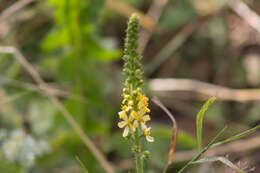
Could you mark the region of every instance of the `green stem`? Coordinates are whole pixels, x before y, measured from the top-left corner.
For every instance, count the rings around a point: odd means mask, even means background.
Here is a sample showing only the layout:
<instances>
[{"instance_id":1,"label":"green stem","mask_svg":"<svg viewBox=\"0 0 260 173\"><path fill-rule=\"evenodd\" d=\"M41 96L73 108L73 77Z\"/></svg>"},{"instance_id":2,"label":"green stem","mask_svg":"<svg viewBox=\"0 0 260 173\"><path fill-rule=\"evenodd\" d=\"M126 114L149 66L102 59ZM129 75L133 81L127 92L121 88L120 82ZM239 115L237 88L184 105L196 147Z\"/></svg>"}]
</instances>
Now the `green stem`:
<instances>
[{"instance_id":1,"label":"green stem","mask_svg":"<svg viewBox=\"0 0 260 173\"><path fill-rule=\"evenodd\" d=\"M136 173L143 173L143 161L141 153L141 143L139 134L139 130L137 129L135 133L135 149L136 165Z\"/></svg>"}]
</instances>

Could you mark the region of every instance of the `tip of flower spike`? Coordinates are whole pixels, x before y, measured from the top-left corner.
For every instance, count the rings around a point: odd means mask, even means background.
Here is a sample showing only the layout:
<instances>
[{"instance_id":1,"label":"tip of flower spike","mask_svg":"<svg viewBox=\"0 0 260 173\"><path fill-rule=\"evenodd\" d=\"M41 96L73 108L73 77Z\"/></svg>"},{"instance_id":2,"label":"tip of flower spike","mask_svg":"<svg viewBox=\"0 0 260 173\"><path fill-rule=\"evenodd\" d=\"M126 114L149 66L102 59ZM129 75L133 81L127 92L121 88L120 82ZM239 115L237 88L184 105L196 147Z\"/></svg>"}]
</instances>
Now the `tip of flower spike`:
<instances>
[{"instance_id":1,"label":"tip of flower spike","mask_svg":"<svg viewBox=\"0 0 260 173\"><path fill-rule=\"evenodd\" d=\"M133 13L130 17L130 19L128 20L133 21L139 21L139 16L135 13Z\"/></svg>"}]
</instances>

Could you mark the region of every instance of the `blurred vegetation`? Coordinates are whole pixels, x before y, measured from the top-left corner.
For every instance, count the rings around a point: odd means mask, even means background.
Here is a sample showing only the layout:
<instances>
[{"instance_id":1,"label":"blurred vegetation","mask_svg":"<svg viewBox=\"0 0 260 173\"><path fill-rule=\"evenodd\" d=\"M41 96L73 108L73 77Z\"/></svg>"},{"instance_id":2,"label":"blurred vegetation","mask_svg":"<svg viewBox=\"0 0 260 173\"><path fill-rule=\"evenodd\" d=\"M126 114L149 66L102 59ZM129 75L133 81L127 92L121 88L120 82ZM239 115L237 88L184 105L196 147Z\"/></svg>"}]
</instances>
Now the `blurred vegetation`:
<instances>
[{"instance_id":1,"label":"blurred vegetation","mask_svg":"<svg viewBox=\"0 0 260 173\"><path fill-rule=\"evenodd\" d=\"M118 119L117 113L120 109L120 95L123 81L121 76L122 64L121 58L128 12L117 4L122 3L127 7L146 14L157 0L59 0L33 1L15 12L6 19L1 20L1 15L13 5L22 0L0 0L0 46L12 46L17 47L51 87L67 93L58 97L85 132L113 165L117 167L118 172L133 172L132 154L128 143L122 138L120 130L116 126ZM187 78L235 89L244 89L260 88L260 33L255 29L243 18L224 0L169 0L161 12L159 20L155 25L158 30L152 30L150 39L143 52L143 62L145 69L151 70L146 74L147 90L151 95L157 95L173 114L177 120L179 128L177 144L177 152L196 149L198 145L196 141L196 116L205 98L196 93L190 92L181 92L158 93L149 88L148 80L156 78ZM10 55L0 53L0 172L9 173L25 173L29 172L50 173L83 172L85 168L91 173L105 172L93 154L83 143L58 110L45 95L43 90L34 90L25 84L36 84L17 59ZM208 111L204 120L203 143L208 143L216 134L219 129L228 124L228 129L224 132L223 137L228 137L255 126L260 122L259 99L242 102L231 100L222 100L218 98ZM167 116L155 104L151 103L152 132L155 142L147 145L151 153L151 157L145 167L148 173L160 172L165 165L171 137L171 123ZM254 166L257 173L260 169L259 149L255 148L247 152L239 153L230 153L229 158L236 163L245 162L250 167ZM209 163L205 166L194 165L194 172L221 172L231 173L229 169L221 165ZM260 1L250 0L245 3L255 14L260 14ZM175 161L168 172L177 172L187 161Z\"/></svg>"}]
</instances>

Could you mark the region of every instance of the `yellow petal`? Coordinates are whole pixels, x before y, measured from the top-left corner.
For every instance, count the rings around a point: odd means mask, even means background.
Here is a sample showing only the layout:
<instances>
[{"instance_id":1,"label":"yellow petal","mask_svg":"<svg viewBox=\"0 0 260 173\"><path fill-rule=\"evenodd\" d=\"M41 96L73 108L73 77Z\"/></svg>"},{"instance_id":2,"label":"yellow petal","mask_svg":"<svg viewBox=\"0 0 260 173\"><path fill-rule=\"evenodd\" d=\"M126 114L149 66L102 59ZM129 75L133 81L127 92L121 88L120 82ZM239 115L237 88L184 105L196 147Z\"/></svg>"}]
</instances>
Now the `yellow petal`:
<instances>
[{"instance_id":1,"label":"yellow petal","mask_svg":"<svg viewBox=\"0 0 260 173\"><path fill-rule=\"evenodd\" d=\"M127 105L124 105L120 108L124 111L127 109Z\"/></svg>"},{"instance_id":2,"label":"yellow petal","mask_svg":"<svg viewBox=\"0 0 260 173\"><path fill-rule=\"evenodd\" d=\"M139 121L135 120L132 126L133 133L134 132L135 132L138 127L138 122Z\"/></svg>"},{"instance_id":3,"label":"yellow petal","mask_svg":"<svg viewBox=\"0 0 260 173\"><path fill-rule=\"evenodd\" d=\"M128 106L125 111L127 112L131 110L132 108L132 106Z\"/></svg>"},{"instance_id":4,"label":"yellow petal","mask_svg":"<svg viewBox=\"0 0 260 173\"><path fill-rule=\"evenodd\" d=\"M129 131L129 127L127 126L126 126L123 133L123 137L129 136L128 135Z\"/></svg>"},{"instance_id":5,"label":"yellow petal","mask_svg":"<svg viewBox=\"0 0 260 173\"><path fill-rule=\"evenodd\" d=\"M150 120L150 116L149 115L145 115L144 117L143 115L143 121L145 122Z\"/></svg>"},{"instance_id":6,"label":"yellow petal","mask_svg":"<svg viewBox=\"0 0 260 173\"><path fill-rule=\"evenodd\" d=\"M149 136L150 134L151 127L148 128L145 126L145 128L142 128L143 131L145 136ZM145 125L145 124L144 124Z\"/></svg>"},{"instance_id":7,"label":"yellow petal","mask_svg":"<svg viewBox=\"0 0 260 173\"><path fill-rule=\"evenodd\" d=\"M133 100L129 100L128 103L129 106L133 106L134 104Z\"/></svg>"},{"instance_id":8,"label":"yellow petal","mask_svg":"<svg viewBox=\"0 0 260 173\"><path fill-rule=\"evenodd\" d=\"M126 122L124 121L122 121L118 123L118 127L121 128L123 128L126 124Z\"/></svg>"},{"instance_id":9,"label":"yellow petal","mask_svg":"<svg viewBox=\"0 0 260 173\"><path fill-rule=\"evenodd\" d=\"M134 119L138 118L137 117L137 112L133 110L134 111L131 111L130 117Z\"/></svg>"},{"instance_id":10,"label":"yellow petal","mask_svg":"<svg viewBox=\"0 0 260 173\"><path fill-rule=\"evenodd\" d=\"M146 107L145 110L145 111L149 113L150 111L150 109Z\"/></svg>"},{"instance_id":11,"label":"yellow petal","mask_svg":"<svg viewBox=\"0 0 260 173\"><path fill-rule=\"evenodd\" d=\"M147 125L146 127L145 123L142 122L141 125L141 129L144 131L147 131ZM146 132L144 132L144 133L145 133Z\"/></svg>"},{"instance_id":12,"label":"yellow petal","mask_svg":"<svg viewBox=\"0 0 260 173\"><path fill-rule=\"evenodd\" d=\"M124 119L126 118L126 112L125 111L121 111L117 114L119 114L119 118Z\"/></svg>"}]
</instances>

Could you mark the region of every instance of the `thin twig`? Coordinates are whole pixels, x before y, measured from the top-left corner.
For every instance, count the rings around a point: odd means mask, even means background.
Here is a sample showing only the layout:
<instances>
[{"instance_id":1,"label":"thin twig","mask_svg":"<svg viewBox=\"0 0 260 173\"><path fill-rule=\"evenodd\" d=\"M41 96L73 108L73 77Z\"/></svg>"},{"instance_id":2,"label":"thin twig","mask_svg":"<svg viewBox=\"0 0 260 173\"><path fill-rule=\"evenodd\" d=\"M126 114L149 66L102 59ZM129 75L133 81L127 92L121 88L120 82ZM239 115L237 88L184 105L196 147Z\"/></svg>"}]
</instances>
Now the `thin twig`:
<instances>
[{"instance_id":1,"label":"thin twig","mask_svg":"<svg viewBox=\"0 0 260 173\"><path fill-rule=\"evenodd\" d=\"M151 17L154 21L156 23L158 23L158 21L164 8L168 2L168 0L154 0L150 8L147 13L147 16ZM145 50L147 43L148 43L152 33L151 31L143 29L140 33L139 40L139 46L138 48L141 55L144 50Z\"/></svg>"},{"instance_id":2,"label":"thin twig","mask_svg":"<svg viewBox=\"0 0 260 173\"><path fill-rule=\"evenodd\" d=\"M20 0L18 1L2 12L0 16L0 24L5 20L6 20L15 13L26 6L27 5L34 1L35 0Z\"/></svg>"},{"instance_id":3,"label":"thin twig","mask_svg":"<svg viewBox=\"0 0 260 173\"><path fill-rule=\"evenodd\" d=\"M230 100L240 102L245 102L249 101L260 100L260 89L234 89L216 85L208 83L190 79L180 79L166 78L164 79L154 79L149 81L149 85L151 89L152 90L156 92L160 92L181 91L190 91L199 94L200 98L204 99L212 96L216 96L219 100Z\"/></svg>"},{"instance_id":4,"label":"thin twig","mask_svg":"<svg viewBox=\"0 0 260 173\"><path fill-rule=\"evenodd\" d=\"M252 10L243 2L239 0L234 0L236 1L230 1L228 4L233 11L239 16L243 19L253 28L260 33L260 18L258 14Z\"/></svg>"},{"instance_id":5,"label":"thin twig","mask_svg":"<svg viewBox=\"0 0 260 173\"><path fill-rule=\"evenodd\" d=\"M16 87L22 88L24 89L38 92L44 95L46 95L46 90L45 92L44 88L41 88L34 84L30 83L28 83L12 79L4 77L0 77L0 84L5 84L10 85ZM53 87L48 86L50 87L48 88L53 94L54 95L61 97L73 99L82 102L87 102L87 99L83 97L78 95L72 94L66 91Z\"/></svg>"},{"instance_id":6,"label":"thin twig","mask_svg":"<svg viewBox=\"0 0 260 173\"><path fill-rule=\"evenodd\" d=\"M42 88L46 91L46 95L48 96L50 100L57 108L60 111L67 121L76 132L79 136L80 138L93 154L107 173L115 173L114 169L113 168L105 158L104 156L98 149L95 145L84 132L82 129L74 119L72 115L69 112L57 98L53 93L49 87L41 77L40 75L34 68L26 59L20 52L19 50L14 47L6 46L0 46L0 52L2 53L6 53L14 55L15 58L19 61L32 77L38 84L40 88Z\"/></svg>"},{"instance_id":7,"label":"thin twig","mask_svg":"<svg viewBox=\"0 0 260 173\"><path fill-rule=\"evenodd\" d=\"M106 2L106 6L109 8L114 10L123 15L127 17L129 17L134 13L138 14L138 15L140 18L140 24L145 28L148 30L153 31L153 32L156 31L160 30L156 23L151 17L147 16L138 10L135 10L137 9L131 7L124 3L116 0L107 0Z\"/></svg>"}]
</instances>

